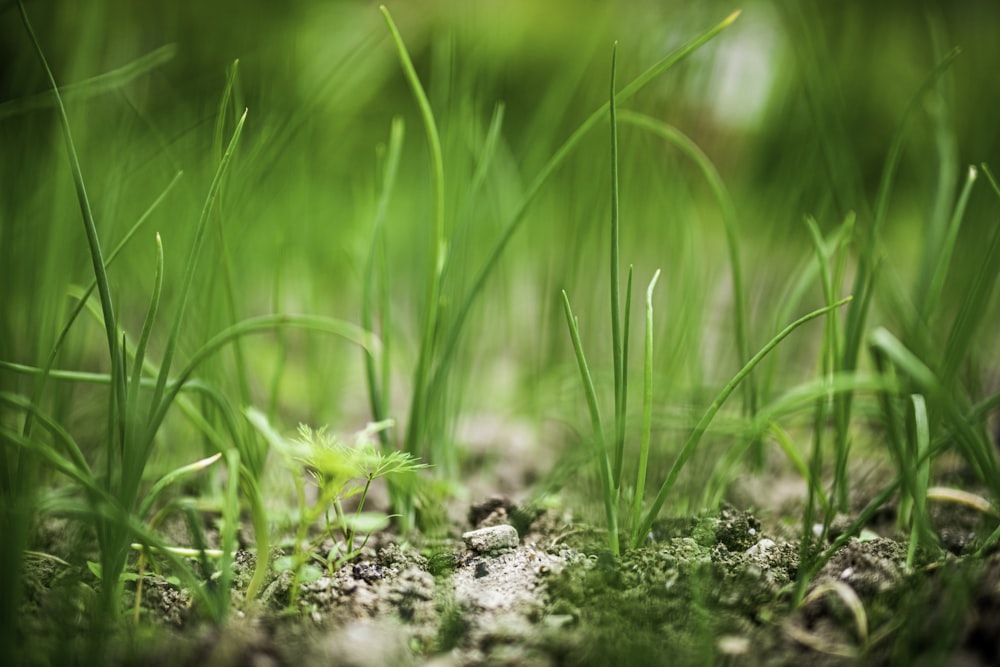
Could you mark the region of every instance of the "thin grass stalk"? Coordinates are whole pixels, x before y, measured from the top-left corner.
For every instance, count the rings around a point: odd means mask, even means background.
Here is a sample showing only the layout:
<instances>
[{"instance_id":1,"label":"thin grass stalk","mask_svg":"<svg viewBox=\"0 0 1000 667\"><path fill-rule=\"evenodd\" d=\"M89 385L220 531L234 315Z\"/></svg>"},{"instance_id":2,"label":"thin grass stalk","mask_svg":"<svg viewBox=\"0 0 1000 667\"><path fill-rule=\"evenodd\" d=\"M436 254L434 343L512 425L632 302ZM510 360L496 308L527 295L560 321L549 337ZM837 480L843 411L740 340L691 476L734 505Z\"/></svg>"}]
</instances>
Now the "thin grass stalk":
<instances>
[{"instance_id":1,"label":"thin grass stalk","mask_svg":"<svg viewBox=\"0 0 1000 667\"><path fill-rule=\"evenodd\" d=\"M228 327L218 333L201 346L193 355L182 371L169 383L164 396L149 422L150 427L154 432L162 422L170 406L189 380L197 367L209 357L230 342L243 336L270 331L284 327L298 328L329 333L369 349L377 350L378 342L370 333L351 323L331 318L307 315L276 314L249 318Z\"/></svg>"},{"instance_id":2,"label":"thin grass stalk","mask_svg":"<svg viewBox=\"0 0 1000 667\"><path fill-rule=\"evenodd\" d=\"M128 393L126 404L128 411L126 421L127 431L125 441L130 443L135 441L140 427L139 420L139 390L142 384L142 372L149 338L159 305L162 290L164 257L162 243L159 233L155 235L156 245L156 261L153 291L138 342L133 361L133 368L128 385Z\"/></svg>"},{"instance_id":3,"label":"thin grass stalk","mask_svg":"<svg viewBox=\"0 0 1000 667\"><path fill-rule=\"evenodd\" d=\"M828 305L836 300L835 285L828 263L832 252L827 248L817 223L812 217L806 217L806 223L813 246L824 298ZM821 372L830 383L838 371L839 347L839 314L833 310L826 319L822 344ZM828 410L834 399L832 388L827 395L817 399L814 417L813 437L812 472L814 479L820 479L822 470L823 450L823 441L826 430ZM848 450L835 448L834 455L833 497L840 499L846 498L849 490L847 474ZM811 524L815 490L810 486L810 494L807 510ZM824 535L833 517L829 511L824 518ZM803 535L803 541L808 541L811 537Z\"/></svg>"},{"instance_id":4,"label":"thin grass stalk","mask_svg":"<svg viewBox=\"0 0 1000 667\"><path fill-rule=\"evenodd\" d=\"M238 321L235 269L226 239L224 224L225 217L222 208L222 196L225 184L221 184L215 209L216 227L225 288L225 305L227 310L228 324L232 324ZM214 151L220 163L224 156L222 143L225 124L226 110L229 104L235 82L238 76L238 58L231 65L219 107L213 141ZM249 380L241 341L235 340L232 347L235 363L235 372L241 400L245 404L249 404L251 399Z\"/></svg>"},{"instance_id":5,"label":"thin grass stalk","mask_svg":"<svg viewBox=\"0 0 1000 667\"><path fill-rule=\"evenodd\" d=\"M32 394L32 402L39 404L47 386L48 372L52 369L71 328L85 307L90 297L97 286L97 279L95 278L77 301L51 350L43 373L39 374L34 386ZM183 174L180 170L144 212L107 256L105 263L105 269L109 268L125 247L148 220L180 179ZM30 437L34 417L33 413L26 416L25 422L22 428L22 432L26 437Z\"/></svg>"},{"instance_id":6,"label":"thin grass stalk","mask_svg":"<svg viewBox=\"0 0 1000 667\"><path fill-rule=\"evenodd\" d=\"M58 87L58 95L64 102L98 96L112 91L119 90L153 70L171 61L177 53L177 45L169 44L157 48L125 65L78 82ZM39 110L58 106L55 96L48 90L34 95L8 100L0 105L0 121L14 116L29 113Z\"/></svg>"},{"instance_id":7,"label":"thin grass stalk","mask_svg":"<svg viewBox=\"0 0 1000 667\"><path fill-rule=\"evenodd\" d=\"M676 128L645 114L624 110L619 115L620 120L631 124L660 137L676 147L696 164L702 173L720 208L726 239L732 279L734 330L734 342L741 361L750 358L745 292L742 265L739 251L738 224L735 206L731 196L714 164L696 143ZM744 386L744 413L752 418L758 410L758 393L755 379L751 375ZM762 445L756 443L752 454L755 464L762 463L763 452L759 450Z\"/></svg>"},{"instance_id":8,"label":"thin grass stalk","mask_svg":"<svg viewBox=\"0 0 1000 667\"><path fill-rule=\"evenodd\" d=\"M639 532L639 524L645 491L651 436L653 387L653 292L660 275L660 270L656 270L646 290L645 315L643 394L643 411L639 461L632 509L631 522L632 527L631 544L635 545L641 542Z\"/></svg>"},{"instance_id":9,"label":"thin grass stalk","mask_svg":"<svg viewBox=\"0 0 1000 667\"><path fill-rule=\"evenodd\" d=\"M606 519L608 526L608 547L616 556L620 551L617 520L617 502L618 496L613 480L610 460L608 454L603 424L595 388L580 338L578 322L572 311L567 293L563 289L562 294L565 314L584 388L593 431L594 453L599 471Z\"/></svg>"},{"instance_id":10,"label":"thin grass stalk","mask_svg":"<svg viewBox=\"0 0 1000 667\"><path fill-rule=\"evenodd\" d=\"M951 262L958 234L972 188L977 178L978 172L974 166L969 166L966 180L947 228L946 234L938 253L937 259L924 301L923 310L924 316L928 321L936 309L942 293L945 281Z\"/></svg>"},{"instance_id":11,"label":"thin grass stalk","mask_svg":"<svg viewBox=\"0 0 1000 667\"><path fill-rule=\"evenodd\" d=\"M819 274L819 266L812 255L794 270L775 301L778 305L773 320L776 326L790 319L816 281ZM842 285L849 253L843 252L844 248L851 240L855 215L853 212L846 214L844 222L823 239L828 252L825 259L829 264L835 253L839 259L835 262L833 285ZM760 396L766 399L770 394L778 358L772 357L763 365L767 368L761 371L762 382L759 388Z\"/></svg>"},{"instance_id":12,"label":"thin grass stalk","mask_svg":"<svg viewBox=\"0 0 1000 667\"><path fill-rule=\"evenodd\" d=\"M982 432L966 421L965 412L960 408L950 390L944 386L932 370L886 330L880 327L869 335L869 344L875 351L884 353L893 364L907 375L915 385L942 413L954 430L955 441L960 447L963 455L971 465L978 478L989 490L995 502L1000 501L1000 471L997 467L995 449Z\"/></svg>"},{"instance_id":13,"label":"thin grass stalk","mask_svg":"<svg viewBox=\"0 0 1000 667\"><path fill-rule=\"evenodd\" d=\"M877 271L877 259L875 254L881 229L887 216L892 187L907 130L925 93L930 90L959 54L960 50L955 48L939 61L908 103L893 138L882 173L879 188L876 197L873 222L866 239L861 245L861 254L852 292L858 299L847 311L844 345L840 367L846 371L856 370ZM849 425L851 417L853 397L848 393L839 397L835 404L835 434L837 451L847 450L849 444ZM840 497L838 501L838 510L847 511L847 498Z\"/></svg>"},{"instance_id":14,"label":"thin grass stalk","mask_svg":"<svg viewBox=\"0 0 1000 667\"><path fill-rule=\"evenodd\" d=\"M240 522L240 510L239 493L242 478L246 475L246 465L242 464L239 450L233 446L225 452L226 464L228 476L223 501L222 523L220 539L220 545L222 553L220 564L220 579L216 588L217 617L225 618L231 606L230 593L233 577L233 555L237 547L237 532ZM266 550L268 543L265 539L263 554L258 543L258 557L263 557L266 561L268 554Z\"/></svg>"},{"instance_id":15,"label":"thin grass stalk","mask_svg":"<svg viewBox=\"0 0 1000 667\"><path fill-rule=\"evenodd\" d=\"M711 422L723 404L740 383L754 368L760 361L798 327L851 301L850 296L808 314L793 322L775 336L756 354L751 358L720 392L694 428L672 466L654 501L641 525L639 534L641 540L647 535L667 498L680 471L693 453ZM639 546L633 542L633 547Z\"/></svg>"},{"instance_id":16,"label":"thin grass stalk","mask_svg":"<svg viewBox=\"0 0 1000 667\"><path fill-rule=\"evenodd\" d=\"M374 333L374 305L378 303L383 346L380 367L373 352L365 350L364 357L369 403L374 421L383 421L387 416L386 396L389 392L388 382L389 348L391 340L389 318L391 312L386 303L388 283L387 277L388 267L385 255L385 239L384 224L389 202L394 190L405 132L405 122L398 116L393 118L390 129L390 137L381 176L380 192L372 224L373 229L372 240L365 269L361 306L361 325L365 329ZM388 453L391 446L386 428L378 431L378 439L383 452ZM376 298L377 285L381 287Z\"/></svg>"},{"instance_id":17,"label":"thin grass stalk","mask_svg":"<svg viewBox=\"0 0 1000 667\"><path fill-rule=\"evenodd\" d=\"M609 274L610 284L612 350L614 380L614 450L613 481L616 488L620 487L623 461L624 443L624 415L627 408L624 403L623 381L625 360L623 354L620 294L619 201L619 167L618 134L615 97L615 80L617 49L617 42L614 42L612 54L610 90L608 107L611 139L611 185L610 270Z\"/></svg>"},{"instance_id":18,"label":"thin grass stalk","mask_svg":"<svg viewBox=\"0 0 1000 667\"><path fill-rule=\"evenodd\" d=\"M629 362L631 330L631 308L634 267L630 263L626 278L625 302L624 307L622 341L622 374L621 397L621 410L617 436L618 440L616 454L620 458L619 466L624 466L624 454L625 434L627 423L628 390L629 374L628 370ZM622 481L622 472L619 468L619 476L615 486L620 489Z\"/></svg>"},{"instance_id":19,"label":"thin grass stalk","mask_svg":"<svg viewBox=\"0 0 1000 667\"><path fill-rule=\"evenodd\" d=\"M429 375L432 369L438 323L441 282L446 260L445 235L445 186L442 148L433 112L423 87L415 70L403 40L387 8L383 4L380 9L392 36L404 74L419 107L429 147L434 195L434 207L431 243L431 269L429 273L426 288L424 320L422 329L420 349L414 376L411 403L404 446L404 451L413 455L419 455L422 441L427 400L426 392L430 383ZM435 448L443 445L436 443Z\"/></svg>"},{"instance_id":20,"label":"thin grass stalk","mask_svg":"<svg viewBox=\"0 0 1000 667\"><path fill-rule=\"evenodd\" d=\"M946 384L952 383L963 360L972 346L972 341L976 333L982 325L984 316L989 310L988 306L996 286L997 276L996 267L1000 266L1000 227L994 225L985 255L976 272L971 285L967 288L958 313L953 322L945 344L944 361L942 365L942 376ZM983 163L982 168L996 195L1000 198L1000 188L988 166Z\"/></svg>"},{"instance_id":21,"label":"thin grass stalk","mask_svg":"<svg viewBox=\"0 0 1000 667\"><path fill-rule=\"evenodd\" d=\"M610 103L605 103L584 120L557 150L537 174L489 253L487 259L471 282L468 290L455 311L455 319L444 334L441 361L434 374L443 375L446 371L471 308L506 248L524 220L530 205L550 178L581 142L584 136L598 124L609 111ZM738 18L740 11L735 11L722 21L684 44L650 67L634 79L614 96L617 105L622 105L656 78L718 35Z\"/></svg>"},{"instance_id":22,"label":"thin grass stalk","mask_svg":"<svg viewBox=\"0 0 1000 667\"><path fill-rule=\"evenodd\" d=\"M283 330L279 329L276 333L276 358L270 381L267 415L269 420L274 421L276 417L279 403L279 392L287 358L287 341ZM275 277L272 286L271 308L272 312L282 312L281 279L281 272L279 268L275 273Z\"/></svg>"},{"instance_id":23,"label":"thin grass stalk","mask_svg":"<svg viewBox=\"0 0 1000 667\"><path fill-rule=\"evenodd\" d=\"M907 524L912 520L912 512L913 502L916 495L915 478L909 448L905 441L901 424L902 418L893 401L899 394L888 390L879 393L878 398L883 415L882 420L892 458L896 465L901 487L898 515L899 527L905 529ZM891 376L894 369L890 366L887 353L882 349L873 346L871 351L875 367L882 376Z\"/></svg>"},{"instance_id":24,"label":"thin grass stalk","mask_svg":"<svg viewBox=\"0 0 1000 667\"><path fill-rule=\"evenodd\" d=\"M231 139L216 170L206 198L196 230L194 242L190 250L180 293L180 302L172 324L160 366L160 371L150 404L149 419L144 444L140 447L144 455L148 450L159 427L159 421L153 417L167 407L163 402L165 390L191 290L209 218L243 129L248 114L245 110L236 125ZM136 465L145 465L146 455L137 458Z\"/></svg>"},{"instance_id":25,"label":"thin grass stalk","mask_svg":"<svg viewBox=\"0 0 1000 667\"><path fill-rule=\"evenodd\" d=\"M23 23L51 87L56 103L60 124L68 155L78 201L80 207L94 273L100 298L107 341L108 353L113 365L121 358L117 333L117 323L100 241L88 194L64 104L58 86L33 29L22 0L17 1ZM125 385L124 368L118 367L119 374L115 379L114 394L120 402L118 414L124 416Z\"/></svg>"}]
</instances>

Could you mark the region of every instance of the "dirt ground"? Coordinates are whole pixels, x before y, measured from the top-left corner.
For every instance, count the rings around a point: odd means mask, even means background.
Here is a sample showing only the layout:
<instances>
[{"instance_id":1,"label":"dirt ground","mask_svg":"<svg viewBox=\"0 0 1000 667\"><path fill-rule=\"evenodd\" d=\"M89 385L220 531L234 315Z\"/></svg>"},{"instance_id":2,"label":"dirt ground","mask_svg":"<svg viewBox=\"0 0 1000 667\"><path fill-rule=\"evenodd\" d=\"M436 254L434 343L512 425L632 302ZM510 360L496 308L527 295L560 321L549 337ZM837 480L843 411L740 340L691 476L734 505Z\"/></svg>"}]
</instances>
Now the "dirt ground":
<instances>
[{"instance_id":1,"label":"dirt ground","mask_svg":"<svg viewBox=\"0 0 1000 667\"><path fill-rule=\"evenodd\" d=\"M244 607L238 599L255 561L252 553L240 552L234 599L237 609L222 628L203 622L186 592L162 577L146 577L142 599L144 621L116 641L111 663L154 665L419 665L449 667L476 665L732 664L737 665L943 664L988 665L1000 662L1000 553L979 560L968 557L983 519L964 509L947 506L935 510L944 550L907 568L907 544L869 532L846 543L810 582L802 605L793 611L790 605L798 575L800 548L789 525L766 526L754 514L728 505L697 518L659 521L649 545L616 557L604 547L600 532L555 512L521 507L498 495L469 506L464 536L422 545L381 536L357 559L332 574L301 584L293 602L291 572L275 575L258 601ZM44 560L30 570L28 605L36 615L59 604L61 566Z\"/></svg>"}]
</instances>

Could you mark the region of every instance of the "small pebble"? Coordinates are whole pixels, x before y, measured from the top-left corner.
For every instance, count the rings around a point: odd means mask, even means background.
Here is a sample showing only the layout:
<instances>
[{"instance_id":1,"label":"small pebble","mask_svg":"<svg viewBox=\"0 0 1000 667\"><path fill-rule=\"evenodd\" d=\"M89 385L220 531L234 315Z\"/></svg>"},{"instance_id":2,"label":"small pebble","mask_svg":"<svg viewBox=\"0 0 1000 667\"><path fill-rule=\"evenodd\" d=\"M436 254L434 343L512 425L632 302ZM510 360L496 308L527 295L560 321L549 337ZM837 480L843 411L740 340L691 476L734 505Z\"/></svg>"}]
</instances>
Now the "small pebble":
<instances>
[{"instance_id":1,"label":"small pebble","mask_svg":"<svg viewBox=\"0 0 1000 667\"><path fill-rule=\"evenodd\" d=\"M463 534L462 537L469 549L479 553L486 553L515 548L519 542L519 537L515 527L508 525L501 525L472 531Z\"/></svg>"},{"instance_id":2,"label":"small pebble","mask_svg":"<svg viewBox=\"0 0 1000 667\"><path fill-rule=\"evenodd\" d=\"M746 555L753 557L760 557L764 556L777 545L773 540L766 538L762 538L758 543L746 550Z\"/></svg>"}]
</instances>

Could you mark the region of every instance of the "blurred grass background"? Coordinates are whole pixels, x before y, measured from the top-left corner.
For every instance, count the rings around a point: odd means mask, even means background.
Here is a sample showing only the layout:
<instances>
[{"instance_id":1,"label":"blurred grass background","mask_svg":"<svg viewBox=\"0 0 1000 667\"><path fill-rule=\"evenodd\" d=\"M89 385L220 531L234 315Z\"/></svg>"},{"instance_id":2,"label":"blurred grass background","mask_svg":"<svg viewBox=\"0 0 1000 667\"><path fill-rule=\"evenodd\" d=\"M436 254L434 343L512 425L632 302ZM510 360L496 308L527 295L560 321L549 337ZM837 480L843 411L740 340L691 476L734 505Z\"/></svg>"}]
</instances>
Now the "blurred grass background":
<instances>
[{"instance_id":1,"label":"blurred grass background","mask_svg":"<svg viewBox=\"0 0 1000 667\"><path fill-rule=\"evenodd\" d=\"M739 8L743 14L731 28L627 104L689 133L717 165L736 202L754 349L776 330L777 300L791 271L812 253L802 216L813 215L827 233L856 210L859 230L867 229L883 163L905 107L939 59L956 45L963 51L922 105L908 133L884 237L890 269L906 285L915 280L931 219L948 214L968 164L1000 164L997 119L1000 5L990 2L768 2L440 1L390 5L435 109L445 150L451 260L443 298L459 298L539 169L576 126L607 99L611 44L619 40L618 80L622 85L682 42ZM375 2L232 2L157 4L102 0L84 3L28 2L27 9L61 86L85 81L167 46L163 62L114 89L67 96L67 108L103 242L112 247L180 169L185 176L109 273L125 329L137 334L153 283L154 230L162 234L167 262L161 321L169 321L191 237L218 157L212 142L227 70L239 58L238 85L226 135L245 105L249 110L246 131L222 193L220 221L239 290L238 318L275 311L316 313L357 321L379 176L376 146L386 143L392 116L403 115L407 130L400 180L387 217L393 329L398 335L393 416L401 418L416 352L432 211L427 151L417 113ZM557 295L569 289L592 359L610 361L606 287L610 160L605 126L592 133L535 201L467 325L443 415L482 412L586 422ZM66 315L68 287L88 284L91 272L65 154L44 77L12 3L0 7L0 359L41 366ZM740 364L733 347L728 269L720 214L700 174L684 156L646 134L625 125L621 128L622 258L636 265L636 296L657 267L665 270L658 293L657 404L662 412L708 399L701 389L723 383ZM266 406L279 365L278 408L286 425L301 421L354 431L368 418L358 351L321 337L290 333L246 342L255 403ZM213 229L182 341L182 355L228 323L220 235ZM960 295L995 218L987 187L974 191L945 294ZM105 416L94 387L60 385L53 412L99 436ZM92 321L76 328L56 367L102 370L101 327ZM504 104L503 135L481 192L466 196L497 103ZM807 339L781 349L780 373L796 380L816 373L816 349ZM205 374L236 393L231 356L223 355ZM30 378L0 372L0 388L29 393ZM976 341L985 360L996 359L996 338L988 331ZM169 327L155 329L150 349L156 359ZM875 321L893 323L892 307L884 304ZM808 307L822 304L818 285Z\"/></svg>"}]
</instances>

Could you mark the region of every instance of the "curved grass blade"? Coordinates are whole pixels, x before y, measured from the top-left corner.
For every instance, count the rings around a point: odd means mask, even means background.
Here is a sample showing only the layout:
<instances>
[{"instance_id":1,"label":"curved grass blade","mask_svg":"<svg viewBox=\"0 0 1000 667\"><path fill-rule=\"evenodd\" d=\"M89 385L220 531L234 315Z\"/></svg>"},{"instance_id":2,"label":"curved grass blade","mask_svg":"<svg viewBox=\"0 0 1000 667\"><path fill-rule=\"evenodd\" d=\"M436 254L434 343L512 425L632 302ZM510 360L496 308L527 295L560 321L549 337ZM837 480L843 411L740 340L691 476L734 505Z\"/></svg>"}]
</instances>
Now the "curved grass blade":
<instances>
[{"instance_id":1,"label":"curved grass blade","mask_svg":"<svg viewBox=\"0 0 1000 667\"><path fill-rule=\"evenodd\" d=\"M96 277L84 292L82 296L77 299L77 303L59 334L49 354L45 369L36 383L32 396L33 403L39 403L47 384L48 373L53 367L71 328L85 307L97 284ZM133 225L109 254L104 264L106 270L113 263L120 253L144 224L149 220L152 214L165 199L167 195L179 181L184 172L177 172L170 182ZM33 415L27 415L22 431L26 437L30 437L32 427Z\"/></svg>"},{"instance_id":2,"label":"curved grass blade","mask_svg":"<svg viewBox=\"0 0 1000 667\"><path fill-rule=\"evenodd\" d=\"M667 498L680 471L697 447L708 426L723 404L740 383L760 361L797 328L808 322L834 310L851 301L851 297L847 297L804 316L790 324L763 346L726 385L708 408L688 438L670 470L653 503L640 527L639 534L640 539L647 535ZM639 543L633 543L633 547L637 547Z\"/></svg>"},{"instance_id":3,"label":"curved grass blade","mask_svg":"<svg viewBox=\"0 0 1000 667\"><path fill-rule=\"evenodd\" d=\"M993 446L983 435L968 422L951 393L940 381L931 369L911 352L887 330L880 327L869 335L869 344L873 349L885 354L888 359L911 379L919 390L939 409L950 423L955 432L955 439L960 446L965 457L972 466L978 477L989 489L995 501L1000 501L1000 478Z\"/></svg>"},{"instance_id":4,"label":"curved grass blade","mask_svg":"<svg viewBox=\"0 0 1000 667\"><path fill-rule=\"evenodd\" d=\"M73 84L64 85L58 88L58 95L65 101L93 97L122 88L140 77L172 60L177 52L177 45L167 44L148 53L123 66ZM19 99L10 100L0 104L0 120L26 113L59 105L51 91L46 92Z\"/></svg>"},{"instance_id":5,"label":"curved grass blade","mask_svg":"<svg viewBox=\"0 0 1000 667\"><path fill-rule=\"evenodd\" d=\"M223 456L220 452L211 456L175 469L169 472L159 479L145 496L136 513L138 517L145 517L160 493L180 478L200 471L215 463Z\"/></svg>"},{"instance_id":6,"label":"curved grass blade","mask_svg":"<svg viewBox=\"0 0 1000 667\"><path fill-rule=\"evenodd\" d=\"M988 305L995 290L998 273L997 268L1000 264L1000 227L994 226L985 255L976 272L971 285L967 289L949 333L945 347L942 375L946 382L950 382L958 372L960 365L972 346L972 339L983 323L984 315L989 312ZM982 168L988 179L994 192L1000 197L1000 188L987 165L983 164Z\"/></svg>"},{"instance_id":7,"label":"curved grass blade","mask_svg":"<svg viewBox=\"0 0 1000 667\"><path fill-rule=\"evenodd\" d=\"M734 337L737 351L741 361L750 358L750 352L747 329L746 300L741 259L739 251L738 224L735 206L731 196L714 164L695 142L676 128L647 115L630 111L622 111L620 115L621 120L647 131L669 142L692 160L701 171L721 210L732 277L733 299ZM752 416L756 413L758 400L755 380L750 376L745 386L744 402L747 414Z\"/></svg>"},{"instance_id":8,"label":"curved grass blade","mask_svg":"<svg viewBox=\"0 0 1000 667\"><path fill-rule=\"evenodd\" d=\"M383 4L380 9L386 22L397 50L402 68L418 105L425 130L430 151L434 203L431 268L426 286L425 309L420 348L414 378L404 449L408 453L418 456L423 433L427 397L426 393L430 383L429 375L432 369L439 310L441 280L446 260L445 235L445 189L443 155L439 135L431 106L410 58L401 36L387 8Z\"/></svg>"},{"instance_id":9,"label":"curved grass blade","mask_svg":"<svg viewBox=\"0 0 1000 667\"><path fill-rule=\"evenodd\" d=\"M78 201L80 207L94 273L102 307L109 356L113 367L118 369L112 392L119 400L117 415L124 416L125 385L124 368L118 363L122 357L117 336L117 323L100 241L88 195L68 118L58 86L33 29L22 0L17 1L23 23L52 89L56 103L60 125L66 146Z\"/></svg>"},{"instance_id":10,"label":"curved grass blade","mask_svg":"<svg viewBox=\"0 0 1000 667\"><path fill-rule=\"evenodd\" d=\"M180 300L167 341L160 367L160 371L150 404L150 418L166 407L161 403L163 397L195 275L201 248L203 243L209 217L213 208L223 180L236 148L246 120L248 112L244 111L236 126L232 137L212 180L195 234L195 238L189 254L180 294ZM147 451L160 424L151 422L147 427L143 449ZM145 456L139 459L140 464L146 461Z\"/></svg>"},{"instance_id":11,"label":"curved grass blade","mask_svg":"<svg viewBox=\"0 0 1000 667\"><path fill-rule=\"evenodd\" d=\"M324 332L343 338L373 352L378 349L377 339L368 332L351 323L331 318L306 315L268 315L244 320L221 331L204 344L192 356L189 362L176 378L169 383L169 387L149 421L148 426L150 433L155 434L166 415L171 404L202 362L227 344L243 336L269 331L282 327L292 327ZM151 447L152 437L146 443L147 448ZM161 368L161 376L166 373Z\"/></svg>"},{"instance_id":12,"label":"curved grass blade","mask_svg":"<svg viewBox=\"0 0 1000 667\"><path fill-rule=\"evenodd\" d=\"M972 188L977 178L978 172L974 166L969 166L966 181L956 205L941 246L938 252L937 260L924 301L923 311L926 318L930 318L937 306L951 262L958 234Z\"/></svg>"},{"instance_id":13,"label":"curved grass blade","mask_svg":"<svg viewBox=\"0 0 1000 667\"><path fill-rule=\"evenodd\" d=\"M455 311L455 319L445 333L440 365L435 371L435 376L444 376L466 320L476 299L481 292L504 251L523 222L529 207L549 179L580 143L585 135L599 123L609 111L609 103L605 103L584 120L557 150L537 174L489 253L486 261L471 282L468 290ZM724 30L738 18L740 11L735 11L719 23L687 42L647 69L622 89L615 97L616 104L623 104L660 75L689 56ZM435 377L433 383L440 381Z\"/></svg>"}]
</instances>

